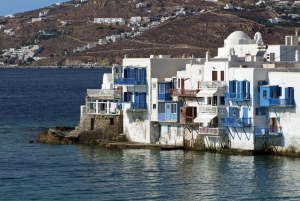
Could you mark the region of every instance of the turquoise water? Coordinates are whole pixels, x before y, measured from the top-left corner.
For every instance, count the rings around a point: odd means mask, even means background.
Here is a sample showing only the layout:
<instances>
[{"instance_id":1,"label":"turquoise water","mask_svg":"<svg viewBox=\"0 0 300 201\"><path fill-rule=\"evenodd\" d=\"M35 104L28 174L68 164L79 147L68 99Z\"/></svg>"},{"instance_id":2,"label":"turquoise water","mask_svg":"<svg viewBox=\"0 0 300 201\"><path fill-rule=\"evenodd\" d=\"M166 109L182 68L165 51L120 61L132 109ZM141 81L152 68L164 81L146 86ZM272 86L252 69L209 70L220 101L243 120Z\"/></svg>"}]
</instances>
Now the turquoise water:
<instances>
[{"instance_id":1,"label":"turquoise water","mask_svg":"<svg viewBox=\"0 0 300 201\"><path fill-rule=\"evenodd\" d=\"M216 154L205 152L180 151L126 150L108 150L97 146L71 145L28 144L30 140L36 139L38 132L60 125L75 126L79 123L80 105L84 104L84 99L87 88L92 89L101 87L103 73L109 71L101 69L0 69L0 200L163 200L300 200L300 158L295 158L260 156L236 156Z\"/></svg>"}]
</instances>

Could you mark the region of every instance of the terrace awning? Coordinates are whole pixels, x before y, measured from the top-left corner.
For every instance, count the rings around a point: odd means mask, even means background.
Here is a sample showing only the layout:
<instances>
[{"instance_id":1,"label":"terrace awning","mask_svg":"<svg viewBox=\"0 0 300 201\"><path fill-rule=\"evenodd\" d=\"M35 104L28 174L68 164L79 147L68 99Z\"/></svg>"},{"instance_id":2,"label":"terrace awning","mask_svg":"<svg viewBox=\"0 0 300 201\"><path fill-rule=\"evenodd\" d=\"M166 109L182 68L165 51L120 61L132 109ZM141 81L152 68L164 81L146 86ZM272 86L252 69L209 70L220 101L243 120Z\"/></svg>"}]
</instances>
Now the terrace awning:
<instances>
[{"instance_id":1,"label":"terrace awning","mask_svg":"<svg viewBox=\"0 0 300 201\"><path fill-rule=\"evenodd\" d=\"M209 122L215 117L217 116L215 115L199 115L198 117L194 119L194 123L205 123Z\"/></svg>"},{"instance_id":2,"label":"terrace awning","mask_svg":"<svg viewBox=\"0 0 300 201\"><path fill-rule=\"evenodd\" d=\"M200 90L196 95L196 97L207 97L220 96L224 95L224 91L216 89L202 89L204 90Z\"/></svg>"}]
</instances>

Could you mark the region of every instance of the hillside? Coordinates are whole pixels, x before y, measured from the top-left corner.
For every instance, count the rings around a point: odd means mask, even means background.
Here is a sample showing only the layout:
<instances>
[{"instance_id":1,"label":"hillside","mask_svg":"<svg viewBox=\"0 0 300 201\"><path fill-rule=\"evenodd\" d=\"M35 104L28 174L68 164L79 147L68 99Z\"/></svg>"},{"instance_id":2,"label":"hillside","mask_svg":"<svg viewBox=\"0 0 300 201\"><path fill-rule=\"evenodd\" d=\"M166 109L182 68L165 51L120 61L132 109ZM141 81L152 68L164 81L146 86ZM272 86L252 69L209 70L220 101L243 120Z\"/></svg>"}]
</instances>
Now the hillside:
<instances>
[{"instance_id":1,"label":"hillside","mask_svg":"<svg viewBox=\"0 0 300 201\"><path fill-rule=\"evenodd\" d=\"M26 65L40 66L38 65L66 65L90 62L98 62L104 65L111 65L114 63L120 63L125 54L129 57L148 57L152 54L169 54L173 57L181 57L184 53L186 56L203 57L208 49L214 57L216 54L217 48L223 46L224 39L232 32L238 30L244 31L252 38L257 31L262 33L265 44L273 44L284 43L284 36L293 34L295 27L267 26L248 19L254 20L263 18L268 19L269 17L264 9L257 9L255 12L251 11L229 11L219 10L228 2L224 1L216 3L193 0L152 0L146 1L148 8L136 8L135 3L124 0L92 0L79 6L75 6L76 1L70 1L61 6L53 6L24 13L15 14L16 18L9 18L1 19L0 24L4 25L8 28L13 28L15 33L12 37L0 31L0 50L16 47L26 44L33 44L33 40L38 42L36 44L43 46L43 51L36 56L49 58L41 60ZM120 30L130 32L132 28L126 25L121 26L117 25L94 24L93 19L97 17L108 18L125 18L128 22L131 16L148 16L160 14L166 15L172 13L178 6L183 7L192 12L202 10L206 11L195 15L189 15L172 20L165 21L155 28L148 30L141 36L122 40L75 53L73 53L73 50L88 43L97 42L101 38L117 34ZM39 22L31 22L32 18L37 16L45 10L48 11L47 20ZM37 37L41 30L51 30L56 33L53 36L44 38ZM252 1L237 1L234 3L243 6L250 5ZM59 54L64 50L71 54L63 56ZM68 22L68 25L62 26L61 21Z\"/></svg>"}]
</instances>

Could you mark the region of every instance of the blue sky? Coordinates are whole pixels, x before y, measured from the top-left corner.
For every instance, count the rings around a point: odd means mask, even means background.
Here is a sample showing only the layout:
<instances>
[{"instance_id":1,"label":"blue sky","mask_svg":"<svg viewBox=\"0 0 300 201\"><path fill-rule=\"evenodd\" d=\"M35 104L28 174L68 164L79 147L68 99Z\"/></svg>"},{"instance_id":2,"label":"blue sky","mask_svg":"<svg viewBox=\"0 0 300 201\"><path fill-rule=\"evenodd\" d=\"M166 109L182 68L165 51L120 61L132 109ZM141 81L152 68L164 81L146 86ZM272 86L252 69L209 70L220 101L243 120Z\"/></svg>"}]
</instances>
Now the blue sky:
<instances>
[{"instance_id":1,"label":"blue sky","mask_svg":"<svg viewBox=\"0 0 300 201\"><path fill-rule=\"evenodd\" d=\"M55 3L60 3L68 1L69 0L0 0L0 16L4 16L8 14L14 14L18 13L32 10L45 7L51 5Z\"/></svg>"}]
</instances>

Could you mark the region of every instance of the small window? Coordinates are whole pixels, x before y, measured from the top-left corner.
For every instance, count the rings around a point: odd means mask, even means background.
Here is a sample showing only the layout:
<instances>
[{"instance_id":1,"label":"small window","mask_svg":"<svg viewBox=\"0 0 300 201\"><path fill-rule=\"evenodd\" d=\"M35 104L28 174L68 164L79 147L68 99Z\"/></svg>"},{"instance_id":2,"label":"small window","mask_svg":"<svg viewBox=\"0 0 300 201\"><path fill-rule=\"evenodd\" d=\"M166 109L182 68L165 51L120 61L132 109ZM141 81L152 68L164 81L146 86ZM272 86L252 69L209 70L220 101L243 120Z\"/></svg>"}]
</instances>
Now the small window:
<instances>
[{"instance_id":1,"label":"small window","mask_svg":"<svg viewBox=\"0 0 300 201\"><path fill-rule=\"evenodd\" d=\"M265 108L256 108L256 115L265 115Z\"/></svg>"},{"instance_id":2,"label":"small window","mask_svg":"<svg viewBox=\"0 0 300 201\"><path fill-rule=\"evenodd\" d=\"M225 105L225 101L224 96L220 96L220 105Z\"/></svg>"},{"instance_id":3,"label":"small window","mask_svg":"<svg viewBox=\"0 0 300 201\"><path fill-rule=\"evenodd\" d=\"M114 118L110 118L110 125L114 125Z\"/></svg>"},{"instance_id":4,"label":"small window","mask_svg":"<svg viewBox=\"0 0 300 201\"><path fill-rule=\"evenodd\" d=\"M263 98L265 98L266 100L267 96L267 91L265 90L263 90Z\"/></svg>"},{"instance_id":5,"label":"small window","mask_svg":"<svg viewBox=\"0 0 300 201\"><path fill-rule=\"evenodd\" d=\"M171 125L168 125L168 133L171 133Z\"/></svg>"},{"instance_id":6,"label":"small window","mask_svg":"<svg viewBox=\"0 0 300 201\"><path fill-rule=\"evenodd\" d=\"M153 104L153 109L156 109L156 104Z\"/></svg>"},{"instance_id":7,"label":"small window","mask_svg":"<svg viewBox=\"0 0 300 201\"><path fill-rule=\"evenodd\" d=\"M153 89L156 89L156 83L153 83L152 87L153 85Z\"/></svg>"},{"instance_id":8,"label":"small window","mask_svg":"<svg viewBox=\"0 0 300 201\"><path fill-rule=\"evenodd\" d=\"M273 90L272 93L272 98L276 98L276 90Z\"/></svg>"},{"instance_id":9,"label":"small window","mask_svg":"<svg viewBox=\"0 0 300 201\"><path fill-rule=\"evenodd\" d=\"M171 106L172 106L171 109L171 113L174 113L172 114L177 113L177 107L176 109L177 104L176 103L172 103Z\"/></svg>"}]
</instances>

